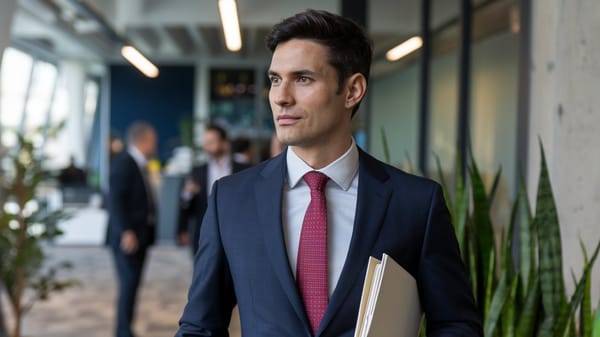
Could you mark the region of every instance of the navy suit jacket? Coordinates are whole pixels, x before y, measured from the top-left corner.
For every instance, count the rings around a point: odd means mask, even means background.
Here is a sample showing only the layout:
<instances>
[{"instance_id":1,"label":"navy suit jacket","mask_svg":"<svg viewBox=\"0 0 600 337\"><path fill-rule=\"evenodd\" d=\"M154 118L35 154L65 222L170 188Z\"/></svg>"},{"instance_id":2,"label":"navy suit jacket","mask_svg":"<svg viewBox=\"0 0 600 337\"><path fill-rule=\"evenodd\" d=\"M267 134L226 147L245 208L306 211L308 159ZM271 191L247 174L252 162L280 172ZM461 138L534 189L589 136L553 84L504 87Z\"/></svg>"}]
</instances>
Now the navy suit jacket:
<instances>
[{"instance_id":1,"label":"navy suit jacket","mask_svg":"<svg viewBox=\"0 0 600 337\"><path fill-rule=\"evenodd\" d=\"M313 336L288 260L284 239L281 210L283 185L286 180L286 151L282 155L255 167L218 181L213 190L202 227L199 252L196 256L193 282L189 291L189 300L180 322L178 337L207 336L226 336L232 309L238 303L243 337L271 337ZM439 184L426 179L413 176L384 164L360 150L358 195L355 222L349 250L342 272L316 336L353 337L369 255L382 258L382 253L387 253L416 278L422 306L426 316L428 336L482 336L481 319L474 301L466 270L462 262L454 232Z\"/></svg>"},{"instance_id":2,"label":"navy suit jacket","mask_svg":"<svg viewBox=\"0 0 600 337\"><path fill-rule=\"evenodd\" d=\"M114 157L111 163L109 196L108 200L109 212L109 229L108 242L114 247L120 247L121 233L126 230L133 230L136 234L141 248L147 247L153 243L155 238L155 223L149 223L149 219L156 218L156 206L152 198L148 193L145 180L134 158L126 151Z\"/></svg>"}]
</instances>

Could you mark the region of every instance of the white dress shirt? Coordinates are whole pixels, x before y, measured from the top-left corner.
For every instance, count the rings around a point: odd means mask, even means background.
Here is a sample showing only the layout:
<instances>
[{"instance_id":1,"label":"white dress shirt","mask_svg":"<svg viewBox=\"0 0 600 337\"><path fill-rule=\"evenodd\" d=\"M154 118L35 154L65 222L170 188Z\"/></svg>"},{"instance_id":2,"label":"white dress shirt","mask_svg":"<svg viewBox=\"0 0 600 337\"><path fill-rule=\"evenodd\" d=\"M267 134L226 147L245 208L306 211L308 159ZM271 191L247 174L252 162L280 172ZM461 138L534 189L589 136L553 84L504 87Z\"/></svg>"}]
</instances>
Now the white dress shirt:
<instances>
[{"instance_id":1,"label":"white dress shirt","mask_svg":"<svg viewBox=\"0 0 600 337\"><path fill-rule=\"evenodd\" d=\"M214 183L219 179L232 174L233 170L233 165L231 157L228 153L218 161L212 158L208 159L207 169L207 183L208 185L206 191L207 196L211 193Z\"/></svg>"},{"instance_id":2,"label":"white dress shirt","mask_svg":"<svg viewBox=\"0 0 600 337\"><path fill-rule=\"evenodd\" d=\"M353 139L350 148L339 158L324 168L315 170L297 156L291 148L287 151L287 182L284 186L282 209L282 216L283 228L287 252L291 269L296 276L297 258L298 250L304 216L310 202L310 190L303 177L308 171L318 171L326 175L330 178L326 186L328 237L328 277L329 295L331 296L336 286L343 268L349 248L353 230L357 201L359 154Z\"/></svg>"},{"instance_id":3,"label":"white dress shirt","mask_svg":"<svg viewBox=\"0 0 600 337\"><path fill-rule=\"evenodd\" d=\"M144 176L145 169L147 172L147 162L148 162L145 156L134 146L129 146L128 148L128 152L132 157L140 169L140 170Z\"/></svg>"}]
</instances>

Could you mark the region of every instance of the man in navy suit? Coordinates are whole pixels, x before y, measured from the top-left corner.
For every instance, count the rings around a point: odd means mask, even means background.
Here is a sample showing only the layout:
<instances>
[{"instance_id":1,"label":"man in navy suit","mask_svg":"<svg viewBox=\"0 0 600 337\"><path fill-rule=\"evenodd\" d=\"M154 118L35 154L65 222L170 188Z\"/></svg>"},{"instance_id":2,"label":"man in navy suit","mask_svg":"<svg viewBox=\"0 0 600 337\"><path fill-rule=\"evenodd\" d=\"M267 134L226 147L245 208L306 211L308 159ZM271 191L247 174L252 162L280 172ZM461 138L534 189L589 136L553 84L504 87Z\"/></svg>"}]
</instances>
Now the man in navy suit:
<instances>
[{"instance_id":1,"label":"man in navy suit","mask_svg":"<svg viewBox=\"0 0 600 337\"><path fill-rule=\"evenodd\" d=\"M128 137L129 147L112 160L110 174L109 209L109 244L112 250L119 281L119 291L117 303L117 316L116 337L134 337L131 328L134 313L135 301L143 270L147 249L153 243L155 238L156 208L147 173L147 160L155 153L157 138L155 131L149 124L142 122L136 122L128 129Z\"/></svg>"},{"instance_id":2,"label":"man in navy suit","mask_svg":"<svg viewBox=\"0 0 600 337\"><path fill-rule=\"evenodd\" d=\"M228 336L228 326L234 304L239 306L242 334L246 337L318 336L351 337L354 333L367 263L370 256L380 258L386 252L416 278L427 323L427 336L482 336L481 318L475 303L440 186L430 180L410 175L376 160L358 148L352 137L351 120L366 92L372 54L371 43L361 28L350 20L322 11L309 10L286 19L274 26L267 38L267 46L273 52L269 73L271 85L269 96L278 139L289 148L274 159L217 182L213 188L204 220L189 298L176 336Z\"/></svg>"}]
</instances>

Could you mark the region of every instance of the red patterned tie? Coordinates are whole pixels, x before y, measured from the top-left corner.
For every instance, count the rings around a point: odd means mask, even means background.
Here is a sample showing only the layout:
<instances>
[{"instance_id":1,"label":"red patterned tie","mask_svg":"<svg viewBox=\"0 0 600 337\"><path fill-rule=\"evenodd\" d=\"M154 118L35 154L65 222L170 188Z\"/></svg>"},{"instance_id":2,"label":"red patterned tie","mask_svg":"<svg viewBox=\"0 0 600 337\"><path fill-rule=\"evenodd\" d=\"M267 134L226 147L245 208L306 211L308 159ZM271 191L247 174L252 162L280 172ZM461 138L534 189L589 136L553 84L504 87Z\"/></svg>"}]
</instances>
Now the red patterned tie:
<instances>
[{"instance_id":1,"label":"red patterned tie","mask_svg":"<svg viewBox=\"0 0 600 337\"><path fill-rule=\"evenodd\" d=\"M316 334L328 304L327 235L327 212L325 192L325 187L329 177L319 172L313 171L308 173L303 177L310 188L311 200L306 212L303 223L298 251L297 266L297 281L302 298L304 302L306 312L314 334Z\"/></svg>"}]
</instances>

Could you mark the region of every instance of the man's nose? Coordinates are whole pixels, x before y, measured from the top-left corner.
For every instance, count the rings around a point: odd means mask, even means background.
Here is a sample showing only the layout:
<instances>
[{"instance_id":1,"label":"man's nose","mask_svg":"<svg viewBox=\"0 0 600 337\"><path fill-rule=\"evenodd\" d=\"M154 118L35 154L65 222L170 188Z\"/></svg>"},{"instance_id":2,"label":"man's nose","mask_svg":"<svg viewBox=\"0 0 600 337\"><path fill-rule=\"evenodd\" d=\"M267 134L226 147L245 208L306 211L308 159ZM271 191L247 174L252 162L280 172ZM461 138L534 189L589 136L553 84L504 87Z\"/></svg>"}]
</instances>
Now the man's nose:
<instances>
[{"instance_id":1,"label":"man's nose","mask_svg":"<svg viewBox=\"0 0 600 337\"><path fill-rule=\"evenodd\" d=\"M280 106L288 106L294 103L293 93L292 89L287 81L283 81L277 86L273 86L270 91L270 95L272 102Z\"/></svg>"}]
</instances>

